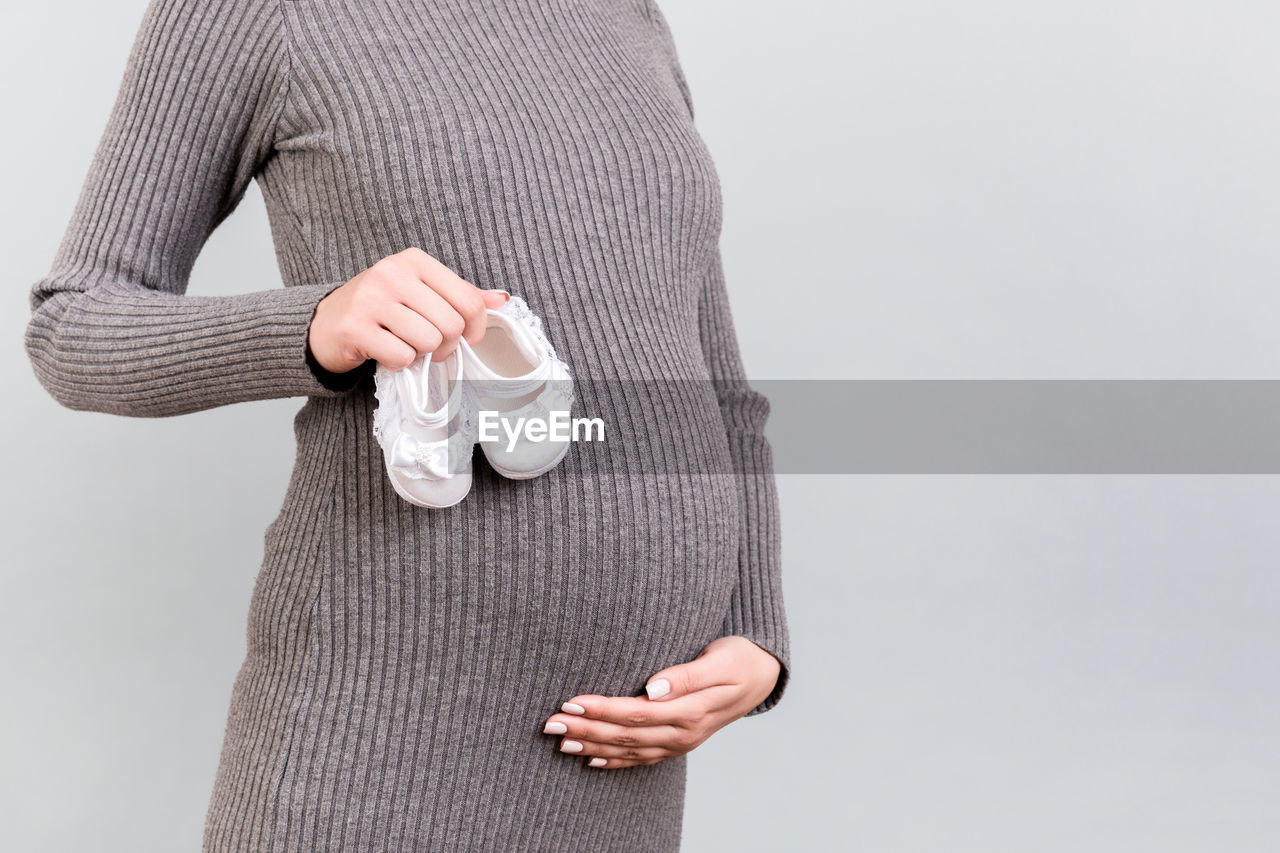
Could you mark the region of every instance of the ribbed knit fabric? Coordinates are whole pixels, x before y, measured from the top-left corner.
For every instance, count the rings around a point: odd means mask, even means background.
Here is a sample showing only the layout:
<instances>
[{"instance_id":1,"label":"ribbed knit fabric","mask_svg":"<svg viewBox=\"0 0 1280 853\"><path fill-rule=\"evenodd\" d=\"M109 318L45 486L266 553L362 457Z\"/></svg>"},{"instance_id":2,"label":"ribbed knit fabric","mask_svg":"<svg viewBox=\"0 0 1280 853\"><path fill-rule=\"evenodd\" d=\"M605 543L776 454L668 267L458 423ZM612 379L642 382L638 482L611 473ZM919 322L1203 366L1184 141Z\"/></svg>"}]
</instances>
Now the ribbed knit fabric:
<instances>
[{"instance_id":1,"label":"ribbed knit fabric","mask_svg":"<svg viewBox=\"0 0 1280 853\"><path fill-rule=\"evenodd\" d=\"M613 771L590 768L540 728L574 694L639 695L652 672L693 658L714 637L741 634L779 657L784 667L774 691L751 715L775 706L791 672L779 564L779 521L762 398L739 383L708 384L707 379L743 379L719 252L722 196L664 17L651 0L517 0L512 3L302 0L153 0L141 26L113 112L51 272L33 286L26 347L40 382L65 407L134 416L171 416L244 401L306 396L295 418L296 460L281 510L264 534L264 557L249 608L247 654L236 681L204 835L205 850L677 850L681 834L687 758ZM608 447L576 445L556 470L522 483L498 477L477 453L474 489L459 506L423 510L394 494L372 435L372 361L346 375L320 370L306 346L315 304L367 266L410 245L423 248L473 283L524 295L576 377L596 380L579 404L608 424ZM285 287L248 283L233 297L185 294L198 251L256 178L264 194ZM644 428L656 413L685 422L688 442L662 443ZM681 472L706 457L720 459L738 475Z\"/></svg>"}]
</instances>

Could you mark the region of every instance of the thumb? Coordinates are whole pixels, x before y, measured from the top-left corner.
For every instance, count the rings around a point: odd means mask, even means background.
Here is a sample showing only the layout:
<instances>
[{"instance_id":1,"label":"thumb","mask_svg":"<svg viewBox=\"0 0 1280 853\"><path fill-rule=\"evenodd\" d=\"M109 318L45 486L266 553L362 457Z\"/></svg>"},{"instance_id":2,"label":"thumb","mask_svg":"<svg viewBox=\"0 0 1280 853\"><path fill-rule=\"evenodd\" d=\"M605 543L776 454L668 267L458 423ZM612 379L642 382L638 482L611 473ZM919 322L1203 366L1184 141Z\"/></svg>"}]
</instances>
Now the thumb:
<instances>
[{"instance_id":1,"label":"thumb","mask_svg":"<svg viewBox=\"0 0 1280 853\"><path fill-rule=\"evenodd\" d=\"M504 290L483 290L482 288L481 293L486 308L495 309L501 308L510 298L510 294Z\"/></svg>"},{"instance_id":2,"label":"thumb","mask_svg":"<svg viewBox=\"0 0 1280 853\"><path fill-rule=\"evenodd\" d=\"M703 655L691 661L662 669L650 677L646 684L646 692L650 700L664 700L690 694L716 683L711 656Z\"/></svg>"}]
</instances>

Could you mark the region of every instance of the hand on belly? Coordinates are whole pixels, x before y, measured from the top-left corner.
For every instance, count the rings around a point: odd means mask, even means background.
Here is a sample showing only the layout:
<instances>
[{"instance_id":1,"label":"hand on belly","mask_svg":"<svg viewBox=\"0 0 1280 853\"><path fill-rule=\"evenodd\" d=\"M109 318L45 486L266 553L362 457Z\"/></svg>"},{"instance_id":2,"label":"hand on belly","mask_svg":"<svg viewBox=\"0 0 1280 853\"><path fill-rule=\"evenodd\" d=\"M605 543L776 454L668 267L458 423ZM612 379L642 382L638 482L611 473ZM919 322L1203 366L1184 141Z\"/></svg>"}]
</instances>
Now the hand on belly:
<instances>
[{"instance_id":1,"label":"hand on belly","mask_svg":"<svg viewBox=\"0 0 1280 853\"><path fill-rule=\"evenodd\" d=\"M548 718L542 733L562 735L561 752L587 757L589 766L608 769L651 764L690 752L723 727L744 715L771 694L780 670L778 658L743 636L726 636L712 641L691 661L658 671L646 684L648 697L583 694L571 698L558 713Z\"/></svg>"}]
</instances>

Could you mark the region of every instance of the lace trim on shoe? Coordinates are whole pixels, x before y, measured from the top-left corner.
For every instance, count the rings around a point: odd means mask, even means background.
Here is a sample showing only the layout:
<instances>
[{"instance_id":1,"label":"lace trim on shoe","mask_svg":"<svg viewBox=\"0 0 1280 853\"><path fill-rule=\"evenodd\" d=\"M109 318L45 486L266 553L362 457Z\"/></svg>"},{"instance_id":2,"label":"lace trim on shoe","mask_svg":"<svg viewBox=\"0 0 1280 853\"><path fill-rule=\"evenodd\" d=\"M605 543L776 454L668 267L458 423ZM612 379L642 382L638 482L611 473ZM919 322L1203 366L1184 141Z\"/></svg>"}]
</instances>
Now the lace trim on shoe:
<instances>
[{"instance_id":1,"label":"lace trim on shoe","mask_svg":"<svg viewBox=\"0 0 1280 853\"><path fill-rule=\"evenodd\" d=\"M424 441L405 431L401 425L402 419L406 417L394 372L379 365L375 372L375 397L378 403L373 413L373 435L397 471L412 479L446 479L463 470L479 434L474 404L469 401L465 386L459 398L459 410L449 438L432 441ZM450 460L456 460L455 470L450 470Z\"/></svg>"},{"instance_id":2,"label":"lace trim on shoe","mask_svg":"<svg viewBox=\"0 0 1280 853\"><path fill-rule=\"evenodd\" d=\"M478 440L479 430L478 419L479 401L474 389L469 381L464 381L459 401L460 411L458 412L457 429L456 434L461 442L465 441L469 445L473 447Z\"/></svg>"},{"instance_id":3,"label":"lace trim on shoe","mask_svg":"<svg viewBox=\"0 0 1280 853\"><path fill-rule=\"evenodd\" d=\"M574 399L573 391L559 388L552 385L515 415L549 421L553 412L571 412ZM552 380L556 383L564 380ZM510 413L507 417L513 417Z\"/></svg>"},{"instance_id":4,"label":"lace trim on shoe","mask_svg":"<svg viewBox=\"0 0 1280 853\"><path fill-rule=\"evenodd\" d=\"M374 371L375 387L374 394L377 404L373 414L373 434L385 451L389 450L400 433L399 423L398 419L401 413L399 396L394 374L379 363Z\"/></svg>"},{"instance_id":5,"label":"lace trim on shoe","mask_svg":"<svg viewBox=\"0 0 1280 853\"><path fill-rule=\"evenodd\" d=\"M541 318L530 309L526 301L521 297L512 295L506 304L498 310L526 326L535 338L545 350L549 359L563 376L563 380L572 382L566 363L558 357L554 348L545 332ZM572 401L572 392L570 392L570 401ZM553 378L557 371L553 370ZM554 382L554 378L548 381Z\"/></svg>"},{"instance_id":6,"label":"lace trim on shoe","mask_svg":"<svg viewBox=\"0 0 1280 853\"><path fill-rule=\"evenodd\" d=\"M513 295L499 311L526 326L545 349L550 359L559 361L555 351L544 331L541 318L529 308L527 304L521 297Z\"/></svg>"}]
</instances>

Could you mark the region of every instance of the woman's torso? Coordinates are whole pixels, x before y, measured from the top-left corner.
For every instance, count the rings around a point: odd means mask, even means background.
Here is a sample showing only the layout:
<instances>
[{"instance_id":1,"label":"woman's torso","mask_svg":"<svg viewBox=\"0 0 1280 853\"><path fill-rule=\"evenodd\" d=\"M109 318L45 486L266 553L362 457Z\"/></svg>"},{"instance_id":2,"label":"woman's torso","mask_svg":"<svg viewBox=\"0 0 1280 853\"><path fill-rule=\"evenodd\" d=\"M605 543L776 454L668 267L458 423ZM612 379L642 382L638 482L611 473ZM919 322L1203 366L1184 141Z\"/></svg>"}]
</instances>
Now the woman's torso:
<instances>
[{"instance_id":1,"label":"woman's torso","mask_svg":"<svg viewBox=\"0 0 1280 853\"><path fill-rule=\"evenodd\" d=\"M720 231L721 201L717 175L677 84L669 47L642 0L492 3L285 1L290 85L277 130L280 143L260 179L286 284L347 280L381 257L418 245L479 287L507 289L526 298L580 385L578 410L606 421L605 446L574 445L560 467L532 481L514 482L493 474L478 453L473 491L455 508L433 511L406 503L391 488L370 429L375 402L371 382L342 397L309 399L296 416L297 458L282 510L264 536L264 560L251 604L248 657L237 686L219 790L230 792L254 761L270 762L272 831L290 849L321 849L336 831L359 848L364 826L390 827L391 837L446 837L449 827L485 827L495 840L517 838L521 820L560 821L555 785L579 800L575 807L632 811L612 821L620 834L647 818L635 803L651 797L657 814L673 815L683 794L683 759L614 772L589 771L541 732L542 722L575 694L639 695L652 671L689 659L719 631L737 573L738 500L732 477L709 473L705 461L728 452L698 337L698 297ZM524 790L520 768L537 766L542 790ZM446 781L468 795L427 801Z\"/></svg>"}]
</instances>

